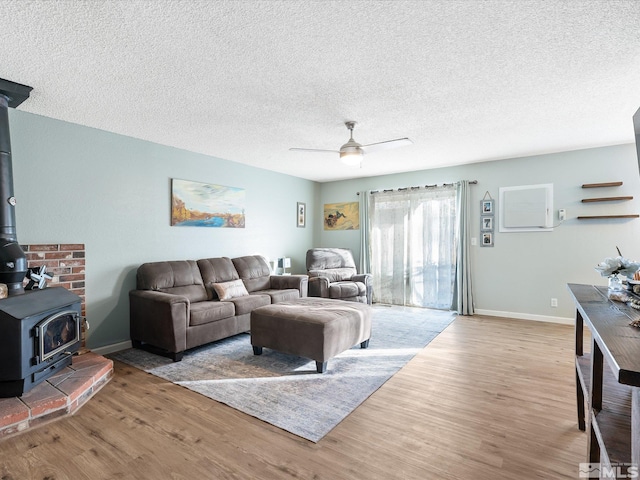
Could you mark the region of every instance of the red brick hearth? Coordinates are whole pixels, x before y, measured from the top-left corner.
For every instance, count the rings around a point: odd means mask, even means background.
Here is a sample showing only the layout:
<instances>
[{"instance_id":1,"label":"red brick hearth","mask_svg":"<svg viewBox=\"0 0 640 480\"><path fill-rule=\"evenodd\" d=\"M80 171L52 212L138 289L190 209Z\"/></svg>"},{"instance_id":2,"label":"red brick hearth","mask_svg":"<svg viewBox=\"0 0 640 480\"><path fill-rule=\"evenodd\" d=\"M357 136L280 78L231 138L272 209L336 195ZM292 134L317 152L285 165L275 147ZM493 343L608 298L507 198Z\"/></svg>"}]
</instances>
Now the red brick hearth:
<instances>
[{"instance_id":1,"label":"red brick hearth","mask_svg":"<svg viewBox=\"0 0 640 480\"><path fill-rule=\"evenodd\" d=\"M74 413L110 380L113 374L113 361L82 348L79 355L73 357L72 365L62 370L20 397L0 398L0 441L28 429ZM47 272L53 277L48 283L48 288L63 287L80 296L82 316L86 316L85 297L85 244L41 244L21 245L26 255L29 268L47 266ZM85 343L85 333L83 324L82 339L82 347Z\"/></svg>"},{"instance_id":2,"label":"red brick hearth","mask_svg":"<svg viewBox=\"0 0 640 480\"><path fill-rule=\"evenodd\" d=\"M0 399L0 441L12 435L74 413L109 381L113 373L113 361L99 355L89 352L73 357L72 366L67 367L26 393L21 397L17 397Z\"/></svg>"}]
</instances>

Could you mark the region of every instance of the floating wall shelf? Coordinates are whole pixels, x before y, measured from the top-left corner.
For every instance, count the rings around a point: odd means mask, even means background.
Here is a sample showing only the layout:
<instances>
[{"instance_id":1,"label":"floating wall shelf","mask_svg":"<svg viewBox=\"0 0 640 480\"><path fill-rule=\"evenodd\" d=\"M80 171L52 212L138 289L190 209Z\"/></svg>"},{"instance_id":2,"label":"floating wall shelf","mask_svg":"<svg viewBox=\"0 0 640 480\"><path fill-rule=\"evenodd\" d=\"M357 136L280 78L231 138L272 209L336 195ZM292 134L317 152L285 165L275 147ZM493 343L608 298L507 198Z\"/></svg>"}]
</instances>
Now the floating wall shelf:
<instances>
[{"instance_id":1,"label":"floating wall shelf","mask_svg":"<svg viewBox=\"0 0 640 480\"><path fill-rule=\"evenodd\" d=\"M625 214L623 215L600 215L578 216L577 220L602 219L620 219L639 218L640 215L636 214ZM634 196L616 196L614 197L586 198L582 199L582 203L608 202L617 201L625 201L632 200ZM583 184L581 188L592 188L615 187L623 186L623 181L611 182L587 184Z\"/></svg>"},{"instance_id":2,"label":"floating wall shelf","mask_svg":"<svg viewBox=\"0 0 640 480\"><path fill-rule=\"evenodd\" d=\"M589 184L584 184L583 183L582 188L596 188L609 187L613 187L622 186L624 182L620 181L618 182L597 183Z\"/></svg>"},{"instance_id":3,"label":"floating wall shelf","mask_svg":"<svg viewBox=\"0 0 640 480\"><path fill-rule=\"evenodd\" d=\"M632 200L634 196L620 196L616 197L610 197L594 198L582 199L582 203L598 202L615 201L619 201Z\"/></svg>"},{"instance_id":4,"label":"floating wall shelf","mask_svg":"<svg viewBox=\"0 0 640 480\"><path fill-rule=\"evenodd\" d=\"M578 216L577 218L578 220L591 219L612 219L633 218L639 218L640 216L640 215L636 214L627 214L625 215L605 215L583 216Z\"/></svg>"}]
</instances>

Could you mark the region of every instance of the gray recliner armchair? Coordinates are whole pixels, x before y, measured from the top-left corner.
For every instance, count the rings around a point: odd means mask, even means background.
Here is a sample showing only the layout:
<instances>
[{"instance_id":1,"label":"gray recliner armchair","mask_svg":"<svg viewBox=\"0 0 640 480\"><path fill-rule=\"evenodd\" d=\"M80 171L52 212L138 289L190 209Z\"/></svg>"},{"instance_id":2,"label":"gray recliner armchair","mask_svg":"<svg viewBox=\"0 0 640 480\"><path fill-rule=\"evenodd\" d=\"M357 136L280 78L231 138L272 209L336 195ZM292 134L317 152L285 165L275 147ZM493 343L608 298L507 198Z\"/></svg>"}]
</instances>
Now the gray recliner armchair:
<instances>
[{"instance_id":1,"label":"gray recliner armchair","mask_svg":"<svg viewBox=\"0 0 640 480\"><path fill-rule=\"evenodd\" d=\"M307 251L306 260L306 265L309 278L308 291L310 296L344 300L372 304L372 276L368 273L358 274L352 253L349 249L341 248L314 248Z\"/></svg>"}]
</instances>

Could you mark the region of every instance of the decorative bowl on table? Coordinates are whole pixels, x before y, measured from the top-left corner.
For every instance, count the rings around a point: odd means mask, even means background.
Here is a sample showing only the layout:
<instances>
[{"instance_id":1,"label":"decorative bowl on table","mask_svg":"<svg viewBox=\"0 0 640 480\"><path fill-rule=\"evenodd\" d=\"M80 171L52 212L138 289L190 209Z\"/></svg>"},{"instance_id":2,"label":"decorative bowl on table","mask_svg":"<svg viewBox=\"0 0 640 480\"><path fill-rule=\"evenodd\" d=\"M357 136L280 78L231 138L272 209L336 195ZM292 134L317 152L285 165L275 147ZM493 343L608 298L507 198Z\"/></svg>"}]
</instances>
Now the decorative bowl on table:
<instances>
[{"instance_id":1,"label":"decorative bowl on table","mask_svg":"<svg viewBox=\"0 0 640 480\"><path fill-rule=\"evenodd\" d=\"M627 282L627 289L635 294L636 294L640 295L640 280L632 280L628 279Z\"/></svg>"}]
</instances>

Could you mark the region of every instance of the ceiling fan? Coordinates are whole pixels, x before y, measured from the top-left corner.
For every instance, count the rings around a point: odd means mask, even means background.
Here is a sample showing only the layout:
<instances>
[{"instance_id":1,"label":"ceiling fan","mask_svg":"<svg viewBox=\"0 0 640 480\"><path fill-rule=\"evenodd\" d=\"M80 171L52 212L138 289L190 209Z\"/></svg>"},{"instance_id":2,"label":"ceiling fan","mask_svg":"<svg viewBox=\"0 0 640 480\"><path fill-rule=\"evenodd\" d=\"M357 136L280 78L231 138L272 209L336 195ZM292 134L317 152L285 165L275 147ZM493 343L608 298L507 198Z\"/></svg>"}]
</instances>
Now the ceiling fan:
<instances>
[{"instance_id":1,"label":"ceiling fan","mask_svg":"<svg viewBox=\"0 0 640 480\"><path fill-rule=\"evenodd\" d=\"M353 138L353 132L356 122L354 121L347 121L345 124L350 133L350 138L348 142L341 146L339 150L316 149L300 148L290 148L290 151L321 152L326 152L339 153L341 161L346 164L352 166L361 165L364 153L368 154L380 151L409 145L413 143L408 137L390 140L364 145L357 143Z\"/></svg>"}]
</instances>

